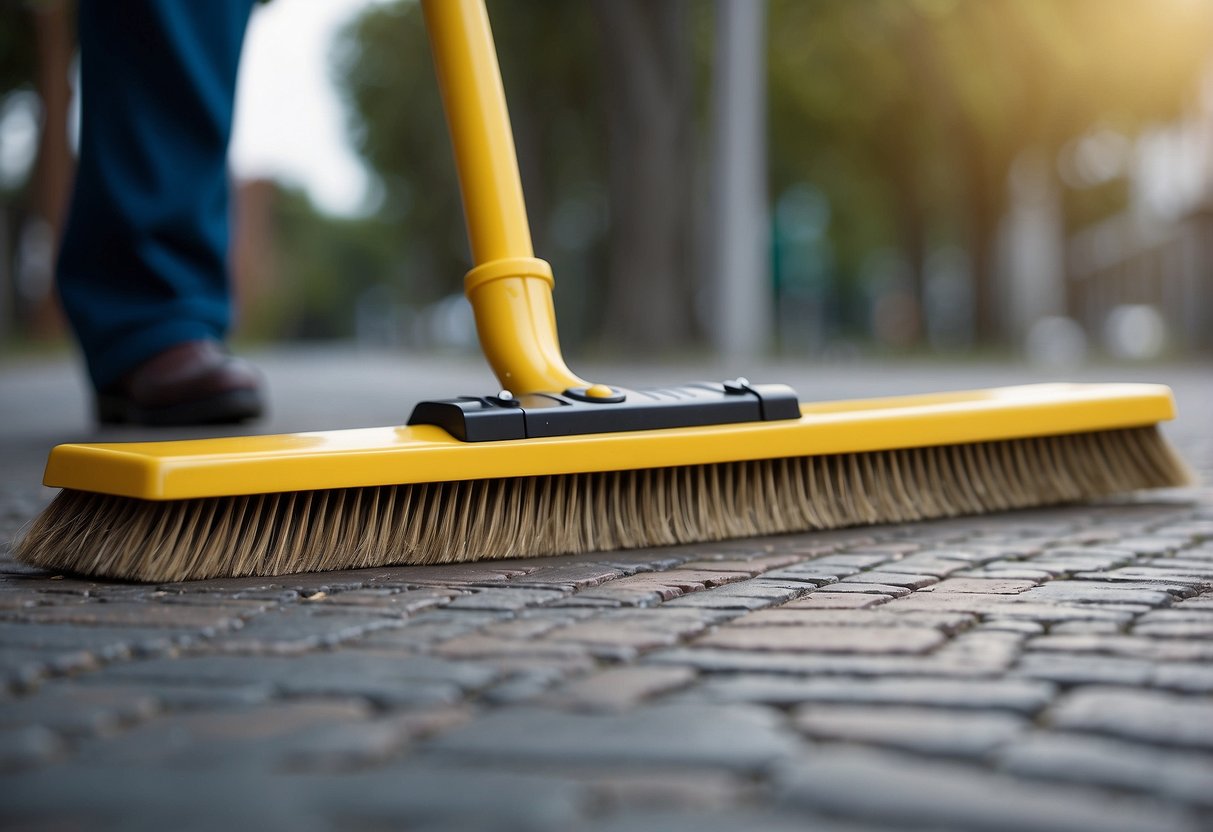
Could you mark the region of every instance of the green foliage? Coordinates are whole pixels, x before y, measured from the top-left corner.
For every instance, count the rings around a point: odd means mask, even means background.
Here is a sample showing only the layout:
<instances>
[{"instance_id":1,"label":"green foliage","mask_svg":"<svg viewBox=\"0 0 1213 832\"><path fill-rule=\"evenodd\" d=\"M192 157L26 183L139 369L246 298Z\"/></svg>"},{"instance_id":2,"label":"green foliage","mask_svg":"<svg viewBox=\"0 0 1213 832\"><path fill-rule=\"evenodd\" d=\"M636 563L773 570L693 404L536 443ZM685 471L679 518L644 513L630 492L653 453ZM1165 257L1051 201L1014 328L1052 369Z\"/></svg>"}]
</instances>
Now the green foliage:
<instances>
[{"instance_id":1,"label":"green foliage","mask_svg":"<svg viewBox=\"0 0 1213 832\"><path fill-rule=\"evenodd\" d=\"M769 63L773 192L805 179L816 183L829 194L837 221L831 231L843 264L852 271L868 250L881 245L901 245L898 235L908 213L921 212L933 237L960 237L977 200L987 199L998 214L1007 170L1017 154L1032 146L1054 152L1067 140L1101 124L1130 133L1152 120L1174 117L1189 98L1213 46L1213 4L1177 0L771 0Z\"/></svg>"},{"instance_id":2,"label":"green foliage","mask_svg":"<svg viewBox=\"0 0 1213 832\"><path fill-rule=\"evenodd\" d=\"M247 337L328 338L348 336L354 329L355 307L361 295L375 287L379 296L391 302L405 303L409 283L402 267L407 261L401 250L392 225L380 217L341 219L319 214L303 191L281 190L274 200L275 261L270 278L283 281L263 297L255 298L240 329ZM253 275L253 281L267 279L262 275Z\"/></svg>"},{"instance_id":3,"label":"green foliage","mask_svg":"<svg viewBox=\"0 0 1213 832\"><path fill-rule=\"evenodd\" d=\"M536 246L558 269L561 289L556 296L564 334L576 337L590 313L596 279L601 273L602 179L606 172L602 110L593 103L600 91L590 18L585 6L558 0L534 0L525 6L495 1L490 8ZM348 104L350 130L356 147L379 179L383 200L380 217L393 228L401 247L409 253L403 293L410 302L422 304L459 291L462 276L470 265L456 175L421 11L417 2L407 1L373 7L343 33L335 53L334 74Z\"/></svg>"}]
</instances>

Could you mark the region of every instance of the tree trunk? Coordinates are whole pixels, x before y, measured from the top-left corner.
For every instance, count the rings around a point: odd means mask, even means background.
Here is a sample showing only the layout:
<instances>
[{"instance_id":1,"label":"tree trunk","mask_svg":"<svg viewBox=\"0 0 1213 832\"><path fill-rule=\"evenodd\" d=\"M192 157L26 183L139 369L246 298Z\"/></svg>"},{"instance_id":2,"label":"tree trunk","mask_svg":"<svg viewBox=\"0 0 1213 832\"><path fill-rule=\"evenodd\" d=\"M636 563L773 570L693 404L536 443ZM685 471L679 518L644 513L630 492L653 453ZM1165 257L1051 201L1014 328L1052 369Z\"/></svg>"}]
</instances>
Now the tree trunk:
<instances>
[{"instance_id":1,"label":"tree trunk","mask_svg":"<svg viewBox=\"0 0 1213 832\"><path fill-rule=\"evenodd\" d=\"M1003 322L998 310L996 243L1000 213L996 199L989 193L988 182L970 181L969 186L968 211L968 248L970 257L974 305L973 314L975 342L987 344L998 343L1003 339Z\"/></svg>"},{"instance_id":2,"label":"tree trunk","mask_svg":"<svg viewBox=\"0 0 1213 832\"><path fill-rule=\"evenodd\" d=\"M69 80L74 43L71 8L65 0L57 0L34 5L37 64L37 89L43 110L43 119L33 183L33 221L43 223L47 237L51 242L44 265L40 264L39 284L29 312L29 330L34 337L50 337L62 331L63 321L55 297L52 275L66 211L74 165L68 141L67 124L71 95Z\"/></svg>"},{"instance_id":3,"label":"tree trunk","mask_svg":"<svg viewBox=\"0 0 1213 832\"><path fill-rule=\"evenodd\" d=\"M972 126L964 123L958 131L958 141L965 178L965 218L973 298L973 335L976 344L998 344L1005 337L997 280L997 238L1004 201L1006 174L1009 164L993 164L987 150Z\"/></svg>"},{"instance_id":4,"label":"tree trunk","mask_svg":"<svg viewBox=\"0 0 1213 832\"><path fill-rule=\"evenodd\" d=\"M686 198L689 190L690 76L685 32L683 0L594 0L592 7L599 23L605 72L609 146L610 254L601 334L610 350L638 353L672 349L689 343L693 333L692 303L686 273L689 208Z\"/></svg>"}]
</instances>

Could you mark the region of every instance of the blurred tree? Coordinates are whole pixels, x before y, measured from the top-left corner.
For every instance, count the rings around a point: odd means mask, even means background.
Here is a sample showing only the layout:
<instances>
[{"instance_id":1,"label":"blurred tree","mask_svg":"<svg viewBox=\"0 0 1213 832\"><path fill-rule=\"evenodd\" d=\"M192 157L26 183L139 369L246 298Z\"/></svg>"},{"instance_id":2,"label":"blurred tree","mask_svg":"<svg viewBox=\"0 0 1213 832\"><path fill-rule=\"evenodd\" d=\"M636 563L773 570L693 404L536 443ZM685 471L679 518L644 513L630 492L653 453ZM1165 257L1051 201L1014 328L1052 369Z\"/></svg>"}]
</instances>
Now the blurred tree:
<instances>
[{"instance_id":1,"label":"blurred tree","mask_svg":"<svg viewBox=\"0 0 1213 832\"><path fill-rule=\"evenodd\" d=\"M691 232L692 130L693 79L686 4L683 0L592 0L591 6L600 25L610 149L611 246L603 329L605 341L616 348L625 345L636 352L682 347L692 339L693 327L689 262Z\"/></svg>"},{"instance_id":2,"label":"blurred tree","mask_svg":"<svg viewBox=\"0 0 1213 832\"><path fill-rule=\"evenodd\" d=\"M347 338L355 329L356 309L360 299L373 287L383 303L405 305L408 276L401 274L403 267L394 225L377 217L339 219L319 213L303 191L278 189L271 202L276 250L272 266L274 274L246 276L250 283L269 283L276 291L251 298L252 306L241 326L242 333L255 338L270 335L302 339Z\"/></svg>"},{"instance_id":3,"label":"blurred tree","mask_svg":"<svg viewBox=\"0 0 1213 832\"><path fill-rule=\"evenodd\" d=\"M54 298L52 276L56 247L66 212L73 162L68 142L68 114L71 97L70 67L74 49L74 4L69 0L42 0L38 2L7 2L0 31L0 105L13 93L34 92L37 104L37 151L27 180L9 184L9 193L0 193L0 254L5 260L0 270L0 291L8 296L0 309L11 305L26 334L42 338L59 334L63 326Z\"/></svg>"},{"instance_id":4,"label":"blurred tree","mask_svg":"<svg viewBox=\"0 0 1213 832\"><path fill-rule=\"evenodd\" d=\"M816 181L830 197L838 221L831 230L843 264L853 276L865 254L880 245L896 245L908 261L916 295L923 298L923 258L932 240L961 239L967 247L974 286L976 331L985 339L998 338L1000 322L995 283L995 246L1011 165L1024 151L1035 147L1051 159L1065 142L1101 124L1129 133L1151 121L1175 115L1183 106L1209 60L1213 41L1213 4L1171 0L1121 0L1111 14L1107 0L822 0L813 3L773 0L771 58L773 194L800 180Z\"/></svg>"},{"instance_id":5,"label":"blurred tree","mask_svg":"<svg viewBox=\"0 0 1213 832\"><path fill-rule=\"evenodd\" d=\"M537 253L552 262L557 274L556 304L565 340L574 344L598 333L610 350L635 352L684 345L694 333L689 275L692 155L687 152L695 127L690 117L693 86L685 0L596 0L588 4L538 0L522 5L498 1L489 4ZM457 291L469 261L449 144L418 4L406 1L372 8L347 30L336 52L336 78L348 101L354 142L381 182L385 215L397 224L410 275L409 297L421 304Z\"/></svg>"},{"instance_id":6,"label":"blurred tree","mask_svg":"<svg viewBox=\"0 0 1213 832\"><path fill-rule=\"evenodd\" d=\"M585 58L594 41L593 22L586 7L557 0L541 0L522 7L496 2L490 8L537 254L551 261L557 273L556 301L563 332L571 342L579 339L599 307L606 205L602 183L606 150L605 118L600 109L592 106L598 88L598 66ZM378 177L383 199L382 216L395 226L408 283L404 293L414 303L423 304L460 291L462 274L471 266L452 155L419 5L411 0L373 7L344 32L336 51L335 75L348 103L350 127L356 147Z\"/></svg>"}]
</instances>

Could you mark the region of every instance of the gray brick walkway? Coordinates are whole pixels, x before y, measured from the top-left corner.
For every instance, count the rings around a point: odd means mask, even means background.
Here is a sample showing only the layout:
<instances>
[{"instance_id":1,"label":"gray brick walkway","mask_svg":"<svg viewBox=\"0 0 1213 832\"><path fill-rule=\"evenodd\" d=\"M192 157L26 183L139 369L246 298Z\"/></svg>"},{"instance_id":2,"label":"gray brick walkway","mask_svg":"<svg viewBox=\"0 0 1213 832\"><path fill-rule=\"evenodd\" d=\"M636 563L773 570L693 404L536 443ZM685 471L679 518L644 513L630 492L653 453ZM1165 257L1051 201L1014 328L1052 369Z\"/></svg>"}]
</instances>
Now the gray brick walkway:
<instances>
[{"instance_id":1,"label":"gray brick walkway","mask_svg":"<svg viewBox=\"0 0 1213 832\"><path fill-rule=\"evenodd\" d=\"M31 483L43 433L14 409L0 439L0 451L12 451L0 482L0 825L17 828L276 829L740 830L753 829L1199 830L1213 828L1213 491L1203 487L1058 509L677 548L443 567L412 567L155 586L83 581L28 569L7 557L7 539L48 497ZM1195 413L1175 426L1174 438L1196 468L1213 474L1207 417L1213 397L1202 372L1175 371L1171 380ZM52 387L0 366L0 386L52 402Z\"/></svg>"}]
</instances>

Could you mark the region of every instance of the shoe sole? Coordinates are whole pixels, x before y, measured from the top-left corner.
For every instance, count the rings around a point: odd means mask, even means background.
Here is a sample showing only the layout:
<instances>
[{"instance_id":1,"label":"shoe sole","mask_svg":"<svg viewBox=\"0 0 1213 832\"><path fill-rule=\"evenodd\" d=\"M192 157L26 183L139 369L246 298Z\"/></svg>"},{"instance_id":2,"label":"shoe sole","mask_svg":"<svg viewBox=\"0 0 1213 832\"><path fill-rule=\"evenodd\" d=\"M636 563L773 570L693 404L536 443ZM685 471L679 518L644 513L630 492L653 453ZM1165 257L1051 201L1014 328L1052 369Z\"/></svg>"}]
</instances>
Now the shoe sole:
<instances>
[{"instance_id":1,"label":"shoe sole","mask_svg":"<svg viewBox=\"0 0 1213 832\"><path fill-rule=\"evenodd\" d=\"M108 395L98 395L96 402L96 417L101 424L122 424L152 426L178 426L237 423L261 417L264 409L260 393L254 390L240 389L225 392L203 399L164 407L150 408L139 407L124 397Z\"/></svg>"}]
</instances>

